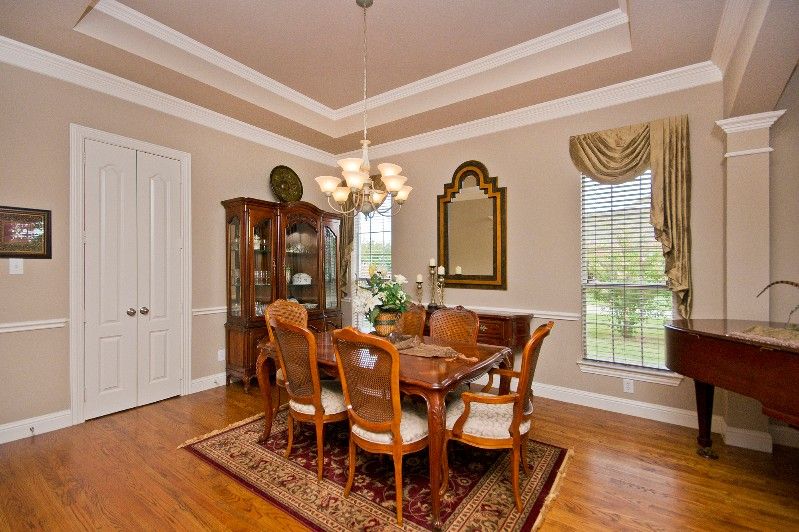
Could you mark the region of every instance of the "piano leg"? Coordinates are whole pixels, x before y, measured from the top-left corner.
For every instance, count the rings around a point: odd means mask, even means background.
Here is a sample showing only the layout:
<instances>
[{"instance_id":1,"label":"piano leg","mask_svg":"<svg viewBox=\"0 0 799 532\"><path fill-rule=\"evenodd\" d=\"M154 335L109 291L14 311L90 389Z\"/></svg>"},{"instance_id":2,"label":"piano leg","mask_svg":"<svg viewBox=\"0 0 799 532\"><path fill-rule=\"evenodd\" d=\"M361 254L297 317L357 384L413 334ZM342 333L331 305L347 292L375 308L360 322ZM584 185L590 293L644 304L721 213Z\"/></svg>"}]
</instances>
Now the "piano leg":
<instances>
[{"instance_id":1,"label":"piano leg","mask_svg":"<svg viewBox=\"0 0 799 532\"><path fill-rule=\"evenodd\" d=\"M698 422L699 430L697 440L699 447L697 453L704 458L713 459L718 459L718 456L712 448L711 427L711 422L713 409L714 393L714 385L695 380L695 387Z\"/></svg>"}]
</instances>

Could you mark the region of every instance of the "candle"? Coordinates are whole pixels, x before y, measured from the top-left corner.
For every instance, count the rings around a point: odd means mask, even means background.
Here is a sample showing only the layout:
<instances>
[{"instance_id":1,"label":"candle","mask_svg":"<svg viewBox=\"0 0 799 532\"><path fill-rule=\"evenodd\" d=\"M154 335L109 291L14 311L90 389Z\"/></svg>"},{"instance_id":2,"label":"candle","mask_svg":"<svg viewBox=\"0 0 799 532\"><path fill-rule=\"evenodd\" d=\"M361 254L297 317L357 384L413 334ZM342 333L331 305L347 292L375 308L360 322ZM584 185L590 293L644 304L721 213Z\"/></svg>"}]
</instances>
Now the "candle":
<instances>
[{"instance_id":1,"label":"candle","mask_svg":"<svg viewBox=\"0 0 799 532\"><path fill-rule=\"evenodd\" d=\"M444 266L439 266L438 269L438 275L445 275L445 270Z\"/></svg>"},{"instance_id":2,"label":"candle","mask_svg":"<svg viewBox=\"0 0 799 532\"><path fill-rule=\"evenodd\" d=\"M431 266L431 267L436 265L435 259L434 258L430 258L429 262L429 266Z\"/></svg>"},{"instance_id":3,"label":"candle","mask_svg":"<svg viewBox=\"0 0 799 532\"><path fill-rule=\"evenodd\" d=\"M418 273L416 277L416 282L419 283L423 282L423 277L421 273Z\"/></svg>"},{"instance_id":4,"label":"candle","mask_svg":"<svg viewBox=\"0 0 799 532\"><path fill-rule=\"evenodd\" d=\"M462 274L462 270L461 266L456 266L456 271L454 272L458 275Z\"/></svg>"}]
</instances>

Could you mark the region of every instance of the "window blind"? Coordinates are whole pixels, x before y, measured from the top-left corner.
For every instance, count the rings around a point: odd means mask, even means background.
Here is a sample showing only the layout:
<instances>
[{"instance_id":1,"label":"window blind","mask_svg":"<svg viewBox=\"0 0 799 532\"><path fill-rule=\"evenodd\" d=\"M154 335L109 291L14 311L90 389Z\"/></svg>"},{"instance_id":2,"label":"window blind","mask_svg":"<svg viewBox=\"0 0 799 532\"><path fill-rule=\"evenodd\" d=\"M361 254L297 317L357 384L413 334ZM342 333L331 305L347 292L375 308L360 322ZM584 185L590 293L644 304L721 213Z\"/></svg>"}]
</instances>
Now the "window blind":
<instances>
[{"instance_id":1,"label":"window blind","mask_svg":"<svg viewBox=\"0 0 799 532\"><path fill-rule=\"evenodd\" d=\"M582 276L582 307L584 356L588 359L652 368L665 369L664 352L664 322L672 317L672 294L667 288L661 244L655 240L653 227L649 224L651 193L651 173L648 171L635 179L616 185L601 184L587 177L582 177L581 198L582 237L581 242Z\"/></svg>"},{"instance_id":2,"label":"window blind","mask_svg":"<svg viewBox=\"0 0 799 532\"><path fill-rule=\"evenodd\" d=\"M374 214L371 218L359 213L355 219L355 243L354 250L356 267L355 272L357 283L362 286L369 277L368 268L372 265L383 270L390 275L392 271L391 252L391 216L390 212L386 215ZM352 322L354 326L360 330L367 331L372 330L371 326L364 317L353 312ZM380 210L390 208L392 198L388 196Z\"/></svg>"}]
</instances>

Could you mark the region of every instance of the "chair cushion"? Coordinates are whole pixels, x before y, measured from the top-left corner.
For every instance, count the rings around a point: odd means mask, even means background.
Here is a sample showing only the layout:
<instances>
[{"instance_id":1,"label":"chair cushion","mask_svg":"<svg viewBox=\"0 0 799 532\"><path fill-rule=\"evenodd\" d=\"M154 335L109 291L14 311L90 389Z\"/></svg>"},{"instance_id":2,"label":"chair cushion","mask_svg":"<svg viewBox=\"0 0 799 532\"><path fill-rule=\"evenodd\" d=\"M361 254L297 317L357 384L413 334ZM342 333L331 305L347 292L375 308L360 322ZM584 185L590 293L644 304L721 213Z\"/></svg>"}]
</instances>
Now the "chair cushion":
<instances>
[{"instance_id":1,"label":"chair cushion","mask_svg":"<svg viewBox=\"0 0 799 532\"><path fill-rule=\"evenodd\" d=\"M278 368L276 371L275 376L275 381L277 385L281 386L285 386L285 381L283 376L283 372L282 368Z\"/></svg>"},{"instance_id":2,"label":"chair cushion","mask_svg":"<svg viewBox=\"0 0 799 532\"><path fill-rule=\"evenodd\" d=\"M346 411L346 407L340 381L320 381L321 401L322 406L326 415L331 415ZM316 412L313 405L300 403L290 400L289 405L292 410L300 413L312 415Z\"/></svg>"},{"instance_id":3,"label":"chair cushion","mask_svg":"<svg viewBox=\"0 0 799 532\"><path fill-rule=\"evenodd\" d=\"M472 436L493 439L505 439L510 438L509 430L513 415L513 403L496 405L472 402L469 416L464 424L463 433ZM457 419L464 413L465 405L459 395L447 405L446 428L451 431ZM530 420L520 423L520 434L524 434L529 431L531 424ZM497 397L493 394L479 393L476 395Z\"/></svg>"},{"instance_id":4,"label":"chair cushion","mask_svg":"<svg viewBox=\"0 0 799 532\"><path fill-rule=\"evenodd\" d=\"M428 423L426 411L421 407L411 404L406 403L402 405L402 416L400 424L400 433L404 444L412 443L420 440L424 438L428 435ZM352 432L362 438L375 443L386 444L391 444L393 441L393 435L389 432L375 432L369 431L357 425L353 425Z\"/></svg>"}]
</instances>

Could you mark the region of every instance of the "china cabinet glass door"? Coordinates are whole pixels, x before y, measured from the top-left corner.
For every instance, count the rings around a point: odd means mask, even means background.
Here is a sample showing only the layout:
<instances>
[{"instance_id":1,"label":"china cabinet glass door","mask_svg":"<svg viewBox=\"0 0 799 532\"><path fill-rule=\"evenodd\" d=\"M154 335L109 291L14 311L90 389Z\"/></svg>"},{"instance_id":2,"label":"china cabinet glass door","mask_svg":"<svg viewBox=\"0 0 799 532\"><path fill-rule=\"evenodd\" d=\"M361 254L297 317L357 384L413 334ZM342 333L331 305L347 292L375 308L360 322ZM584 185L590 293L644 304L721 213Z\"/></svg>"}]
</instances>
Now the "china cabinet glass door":
<instances>
[{"instance_id":1,"label":"china cabinet glass door","mask_svg":"<svg viewBox=\"0 0 799 532\"><path fill-rule=\"evenodd\" d=\"M338 245L338 238L334 231L329 227L324 227L324 257L325 309L333 309L338 308L339 303L338 298L338 280L337 269L338 257L337 253Z\"/></svg>"},{"instance_id":2,"label":"china cabinet glass door","mask_svg":"<svg viewBox=\"0 0 799 532\"><path fill-rule=\"evenodd\" d=\"M272 236L272 219L268 218L254 225L252 242L253 252L253 277L252 284L254 288L253 305L253 316L264 316L266 307L272 302L273 291L272 286L274 281L273 276L274 262Z\"/></svg>"},{"instance_id":3,"label":"china cabinet glass door","mask_svg":"<svg viewBox=\"0 0 799 532\"><path fill-rule=\"evenodd\" d=\"M300 302L310 311L319 308L319 300L318 243L318 231L311 225L304 222L298 222L290 225L286 228L285 249L285 274L287 300Z\"/></svg>"},{"instance_id":4,"label":"china cabinet glass door","mask_svg":"<svg viewBox=\"0 0 799 532\"><path fill-rule=\"evenodd\" d=\"M229 311L232 316L241 316L241 301L242 297L241 274L241 224L239 218L235 217L230 219L227 225L227 240L229 248L228 253L229 262L227 269L229 277L228 282L229 288L228 292L229 300L228 305Z\"/></svg>"}]
</instances>

